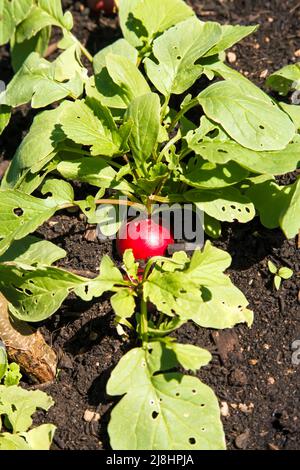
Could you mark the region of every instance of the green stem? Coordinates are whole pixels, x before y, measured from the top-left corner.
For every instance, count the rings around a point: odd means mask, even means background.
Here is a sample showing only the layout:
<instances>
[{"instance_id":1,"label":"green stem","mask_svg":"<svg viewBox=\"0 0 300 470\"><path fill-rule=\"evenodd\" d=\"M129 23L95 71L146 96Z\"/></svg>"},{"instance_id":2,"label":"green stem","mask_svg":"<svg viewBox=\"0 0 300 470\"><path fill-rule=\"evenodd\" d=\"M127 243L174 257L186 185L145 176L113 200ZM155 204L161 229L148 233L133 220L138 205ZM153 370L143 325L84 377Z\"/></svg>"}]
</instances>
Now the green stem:
<instances>
[{"instance_id":1,"label":"green stem","mask_svg":"<svg viewBox=\"0 0 300 470\"><path fill-rule=\"evenodd\" d=\"M141 337L143 344L148 343L148 327L147 308L147 304L143 298L141 300L141 308L140 323L140 327Z\"/></svg>"},{"instance_id":2,"label":"green stem","mask_svg":"<svg viewBox=\"0 0 300 470\"><path fill-rule=\"evenodd\" d=\"M81 51L92 64L93 61L93 57L83 44L72 34L72 38L79 46Z\"/></svg>"},{"instance_id":3,"label":"green stem","mask_svg":"<svg viewBox=\"0 0 300 470\"><path fill-rule=\"evenodd\" d=\"M171 146L175 144L181 137L181 133L179 129L177 133L171 140L170 138L170 140L163 148L159 154L158 159L157 157L157 162L161 162L162 159Z\"/></svg>"},{"instance_id":4,"label":"green stem","mask_svg":"<svg viewBox=\"0 0 300 470\"><path fill-rule=\"evenodd\" d=\"M184 107L177 113L171 123L169 128L169 132L171 132L175 127L178 122L187 111L188 111L199 104L198 99L196 98L194 98Z\"/></svg>"}]
</instances>

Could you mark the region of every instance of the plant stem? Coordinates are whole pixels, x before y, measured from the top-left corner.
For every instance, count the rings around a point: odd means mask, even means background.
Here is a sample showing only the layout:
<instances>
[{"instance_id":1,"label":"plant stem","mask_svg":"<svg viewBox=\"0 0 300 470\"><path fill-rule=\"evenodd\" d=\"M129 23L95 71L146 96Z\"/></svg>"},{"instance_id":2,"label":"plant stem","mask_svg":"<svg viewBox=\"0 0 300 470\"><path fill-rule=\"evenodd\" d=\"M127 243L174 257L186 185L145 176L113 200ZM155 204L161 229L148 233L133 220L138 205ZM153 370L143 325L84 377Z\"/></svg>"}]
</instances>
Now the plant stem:
<instances>
[{"instance_id":1,"label":"plant stem","mask_svg":"<svg viewBox=\"0 0 300 470\"><path fill-rule=\"evenodd\" d=\"M141 302L141 307L140 324L141 340L142 338L143 345L148 342L148 325L147 310L147 306L146 302L142 297Z\"/></svg>"},{"instance_id":2,"label":"plant stem","mask_svg":"<svg viewBox=\"0 0 300 470\"><path fill-rule=\"evenodd\" d=\"M73 41L77 43L79 46L81 51L92 64L93 61L93 57L82 43L72 34L71 34Z\"/></svg>"},{"instance_id":3,"label":"plant stem","mask_svg":"<svg viewBox=\"0 0 300 470\"><path fill-rule=\"evenodd\" d=\"M114 199L98 199L100 200L95 200L95 204L98 205L103 204L120 205L136 207L144 211L145 211L146 207L143 204L126 200L121 200L123 199L118 200ZM76 202L73 204L65 204L61 206L60 205L60 209L64 209L76 206Z\"/></svg>"},{"instance_id":4,"label":"plant stem","mask_svg":"<svg viewBox=\"0 0 300 470\"><path fill-rule=\"evenodd\" d=\"M198 105L199 103L197 98L194 98L184 107L178 112L171 123L169 128L169 132L171 132L175 127L178 122L184 114L192 108Z\"/></svg>"},{"instance_id":5,"label":"plant stem","mask_svg":"<svg viewBox=\"0 0 300 470\"><path fill-rule=\"evenodd\" d=\"M171 147L173 145L181 138L181 133L179 129L175 136L171 139L169 141L163 148L159 154L158 159L157 157L157 162L161 162L161 161L166 153Z\"/></svg>"}]
</instances>

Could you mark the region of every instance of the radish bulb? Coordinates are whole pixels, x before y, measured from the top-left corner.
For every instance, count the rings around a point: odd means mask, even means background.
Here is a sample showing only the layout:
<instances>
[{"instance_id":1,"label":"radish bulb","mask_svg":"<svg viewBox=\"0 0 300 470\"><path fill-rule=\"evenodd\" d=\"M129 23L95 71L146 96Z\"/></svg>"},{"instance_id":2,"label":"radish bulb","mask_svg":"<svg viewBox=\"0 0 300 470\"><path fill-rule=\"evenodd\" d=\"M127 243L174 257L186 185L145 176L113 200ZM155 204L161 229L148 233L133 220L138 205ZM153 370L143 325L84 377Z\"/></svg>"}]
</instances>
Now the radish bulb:
<instances>
[{"instance_id":1,"label":"radish bulb","mask_svg":"<svg viewBox=\"0 0 300 470\"><path fill-rule=\"evenodd\" d=\"M132 220L122 225L117 236L116 245L118 254L122 257L126 249L132 249L135 258L141 260L146 260L154 256L165 256L169 244L174 244L174 239L169 229L149 218L139 220Z\"/></svg>"},{"instance_id":2,"label":"radish bulb","mask_svg":"<svg viewBox=\"0 0 300 470\"><path fill-rule=\"evenodd\" d=\"M97 12L103 11L104 13L109 14L113 14L115 11L116 5L114 0L88 0L88 5L92 11Z\"/></svg>"}]
</instances>

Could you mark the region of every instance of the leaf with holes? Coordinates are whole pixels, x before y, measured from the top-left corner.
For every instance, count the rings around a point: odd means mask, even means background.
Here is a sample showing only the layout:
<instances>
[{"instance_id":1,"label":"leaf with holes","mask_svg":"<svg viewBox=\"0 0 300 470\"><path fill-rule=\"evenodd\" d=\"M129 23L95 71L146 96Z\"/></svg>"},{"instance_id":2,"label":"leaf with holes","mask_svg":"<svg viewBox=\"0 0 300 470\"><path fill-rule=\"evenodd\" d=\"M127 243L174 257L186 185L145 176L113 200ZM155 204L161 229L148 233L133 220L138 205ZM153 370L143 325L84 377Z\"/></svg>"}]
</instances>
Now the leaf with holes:
<instances>
[{"instance_id":1,"label":"leaf with holes","mask_svg":"<svg viewBox=\"0 0 300 470\"><path fill-rule=\"evenodd\" d=\"M73 205L74 201L74 192L73 188L70 183L65 181L52 178L47 180L41 189L41 193L44 195L48 195L51 199L52 203L56 206Z\"/></svg>"},{"instance_id":2,"label":"leaf with holes","mask_svg":"<svg viewBox=\"0 0 300 470\"><path fill-rule=\"evenodd\" d=\"M221 29L218 24L209 22L205 23L199 22L197 18L192 17L182 22L171 28L153 42L153 51L156 61L146 58L145 63L146 71L149 78L153 84L163 95L168 96L172 93L176 94L180 94L187 90L200 77L203 72L203 67L196 63L201 57L217 43L221 35Z\"/></svg>"},{"instance_id":3,"label":"leaf with holes","mask_svg":"<svg viewBox=\"0 0 300 470\"><path fill-rule=\"evenodd\" d=\"M218 190L211 190L207 191L203 190L190 190L183 194L186 200L194 203L198 208L217 220L231 222L237 220L240 222L245 223L251 220L255 217L255 208L250 198L241 194L241 192L235 188L225 188Z\"/></svg>"},{"instance_id":4,"label":"leaf with holes","mask_svg":"<svg viewBox=\"0 0 300 470\"><path fill-rule=\"evenodd\" d=\"M10 425L14 433L25 432L32 424L32 414L39 408L47 411L54 403L51 397L46 395L47 394L39 390L31 391L23 389L15 385L8 387L0 384L0 415L5 414Z\"/></svg>"},{"instance_id":5,"label":"leaf with holes","mask_svg":"<svg viewBox=\"0 0 300 470\"><path fill-rule=\"evenodd\" d=\"M3 254L13 240L18 240L33 232L48 219L54 214L58 207L52 204L50 199L41 199L30 196L15 190L0 190L0 254Z\"/></svg>"},{"instance_id":6,"label":"leaf with holes","mask_svg":"<svg viewBox=\"0 0 300 470\"><path fill-rule=\"evenodd\" d=\"M157 373L161 370L167 371L177 364L176 355L160 343L149 344L149 350L135 348L125 355L113 371L107 385L107 394L112 395L125 395L115 407L112 412L108 430L112 448L120 450L208 450L225 449L225 443L217 400L212 390L198 379L174 372ZM121 424L130 420L132 424L125 434Z\"/></svg>"},{"instance_id":7,"label":"leaf with holes","mask_svg":"<svg viewBox=\"0 0 300 470\"><path fill-rule=\"evenodd\" d=\"M220 124L233 139L243 146L250 149L259 151L268 150L279 150L284 149L291 140L295 134L295 127L289 116L278 107L275 102L254 85L249 82L245 79L239 79L235 78L216 83L211 85L198 95L199 104L203 107L205 114L214 121Z\"/></svg>"},{"instance_id":8,"label":"leaf with holes","mask_svg":"<svg viewBox=\"0 0 300 470\"><path fill-rule=\"evenodd\" d=\"M5 296L10 303L10 309L15 317L24 321L35 322L43 320L49 317L57 310L68 295L72 291L84 300L88 301L95 297L99 297L106 291L110 291L115 285L123 286L127 286L120 272L108 257L104 256L101 261L100 272L99 276L93 279L85 278L59 268L47 266L39 265L35 267L21 263L0 264L0 290Z\"/></svg>"},{"instance_id":9,"label":"leaf with holes","mask_svg":"<svg viewBox=\"0 0 300 470\"><path fill-rule=\"evenodd\" d=\"M248 175L248 171L236 163L231 161L224 165L205 161L205 160L199 157L191 157L189 160L180 178L185 183L193 187L204 189L214 189L221 188L235 184L245 179Z\"/></svg>"},{"instance_id":10,"label":"leaf with holes","mask_svg":"<svg viewBox=\"0 0 300 470\"><path fill-rule=\"evenodd\" d=\"M238 288L234 286L229 278L224 275L224 285L210 285L202 291L203 299L204 300L201 305L195 306L192 315L191 313L182 316L193 321L202 327L209 328L223 329L230 328L239 323L247 323L248 326L251 326L253 322L253 312L247 308L248 302L245 296Z\"/></svg>"},{"instance_id":11,"label":"leaf with holes","mask_svg":"<svg viewBox=\"0 0 300 470\"><path fill-rule=\"evenodd\" d=\"M278 151L254 151L246 148L231 140L227 139L220 140L219 134L215 138L211 139L204 137L202 126L186 136L186 138L189 148L204 159L215 164L228 166L228 163L233 162L254 173L264 173L272 175L278 175L293 171L297 168L300 159L299 155L300 147L299 143L292 143L288 145L283 149ZM218 132L222 130L217 126L213 126L207 131L216 130Z\"/></svg>"}]
</instances>

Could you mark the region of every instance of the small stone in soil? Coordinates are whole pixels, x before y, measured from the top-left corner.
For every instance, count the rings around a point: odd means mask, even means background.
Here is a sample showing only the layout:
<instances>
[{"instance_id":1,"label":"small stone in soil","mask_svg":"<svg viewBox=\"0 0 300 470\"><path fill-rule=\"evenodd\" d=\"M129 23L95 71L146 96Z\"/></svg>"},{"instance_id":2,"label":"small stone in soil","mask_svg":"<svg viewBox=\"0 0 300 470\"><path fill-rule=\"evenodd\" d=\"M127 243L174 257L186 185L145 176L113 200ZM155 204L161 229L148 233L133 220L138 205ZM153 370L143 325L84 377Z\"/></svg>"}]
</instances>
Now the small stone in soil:
<instances>
[{"instance_id":1,"label":"small stone in soil","mask_svg":"<svg viewBox=\"0 0 300 470\"><path fill-rule=\"evenodd\" d=\"M93 411L87 409L86 411L85 409L84 417L83 417L86 422L99 421L100 419L100 414Z\"/></svg>"},{"instance_id":2,"label":"small stone in soil","mask_svg":"<svg viewBox=\"0 0 300 470\"><path fill-rule=\"evenodd\" d=\"M248 440L250 435L250 433L249 429L246 429L245 432L236 437L235 442L236 447L239 449L245 449L247 445Z\"/></svg>"},{"instance_id":3,"label":"small stone in soil","mask_svg":"<svg viewBox=\"0 0 300 470\"><path fill-rule=\"evenodd\" d=\"M246 385L248 381L245 372L240 369L236 369L230 374L229 379L229 384L232 385L237 385L239 386Z\"/></svg>"},{"instance_id":4,"label":"small stone in soil","mask_svg":"<svg viewBox=\"0 0 300 470\"><path fill-rule=\"evenodd\" d=\"M224 417L228 417L230 415L229 410L229 409L228 405L226 401L222 401L221 404L220 411L222 416Z\"/></svg>"},{"instance_id":5,"label":"small stone in soil","mask_svg":"<svg viewBox=\"0 0 300 470\"><path fill-rule=\"evenodd\" d=\"M231 63L235 63L237 59L237 57L235 53L233 52L228 52L227 54L227 58L230 64Z\"/></svg>"}]
</instances>

